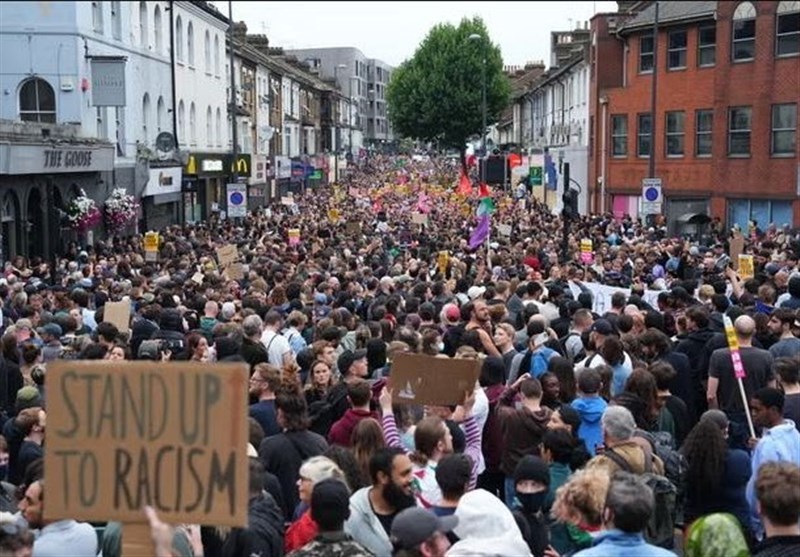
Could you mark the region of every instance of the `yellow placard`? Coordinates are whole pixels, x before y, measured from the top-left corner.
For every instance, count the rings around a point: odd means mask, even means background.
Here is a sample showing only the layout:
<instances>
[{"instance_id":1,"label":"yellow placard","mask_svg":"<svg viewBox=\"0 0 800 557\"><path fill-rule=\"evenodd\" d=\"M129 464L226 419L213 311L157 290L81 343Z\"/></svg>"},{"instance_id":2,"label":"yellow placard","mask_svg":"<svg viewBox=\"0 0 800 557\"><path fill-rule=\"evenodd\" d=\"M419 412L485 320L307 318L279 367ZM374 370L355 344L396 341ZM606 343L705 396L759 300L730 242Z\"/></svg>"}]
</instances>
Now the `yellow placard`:
<instances>
[{"instance_id":1,"label":"yellow placard","mask_svg":"<svg viewBox=\"0 0 800 557\"><path fill-rule=\"evenodd\" d=\"M754 277L754 260L752 255L739 254L738 258L739 268L738 270L740 278L743 280L747 280Z\"/></svg>"},{"instance_id":2,"label":"yellow placard","mask_svg":"<svg viewBox=\"0 0 800 557\"><path fill-rule=\"evenodd\" d=\"M338 223L340 217L340 213L338 209L329 209L328 213L328 217L331 222L335 224L336 223Z\"/></svg>"},{"instance_id":3,"label":"yellow placard","mask_svg":"<svg viewBox=\"0 0 800 557\"><path fill-rule=\"evenodd\" d=\"M145 252L157 252L159 245L159 234L156 232L149 232L145 234L144 241L144 248Z\"/></svg>"}]
</instances>

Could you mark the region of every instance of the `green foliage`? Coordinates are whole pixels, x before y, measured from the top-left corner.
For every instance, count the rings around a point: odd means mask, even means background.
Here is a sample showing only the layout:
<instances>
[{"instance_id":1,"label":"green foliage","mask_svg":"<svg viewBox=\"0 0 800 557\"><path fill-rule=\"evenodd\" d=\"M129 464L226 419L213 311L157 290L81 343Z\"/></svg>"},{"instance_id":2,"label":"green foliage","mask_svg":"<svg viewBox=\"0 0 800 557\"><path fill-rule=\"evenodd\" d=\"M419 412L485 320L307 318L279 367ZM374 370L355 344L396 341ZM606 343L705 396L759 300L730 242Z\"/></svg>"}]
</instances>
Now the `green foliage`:
<instances>
[{"instance_id":1,"label":"green foliage","mask_svg":"<svg viewBox=\"0 0 800 557\"><path fill-rule=\"evenodd\" d=\"M442 147L451 147L463 152L465 142L472 136L480 135L482 130L482 77L485 58L487 109L487 125L492 125L508 105L511 89L510 82L503 72L503 63L500 48L492 43L482 20L478 17L471 20L464 18L457 27L450 24L440 24L432 28L411 59L404 62L393 74L387 90L387 105L394 130L399 135L427 141L438 141ZM474 34L482 36L480 40L468 38Z\"/></svg>"}]
</instances>

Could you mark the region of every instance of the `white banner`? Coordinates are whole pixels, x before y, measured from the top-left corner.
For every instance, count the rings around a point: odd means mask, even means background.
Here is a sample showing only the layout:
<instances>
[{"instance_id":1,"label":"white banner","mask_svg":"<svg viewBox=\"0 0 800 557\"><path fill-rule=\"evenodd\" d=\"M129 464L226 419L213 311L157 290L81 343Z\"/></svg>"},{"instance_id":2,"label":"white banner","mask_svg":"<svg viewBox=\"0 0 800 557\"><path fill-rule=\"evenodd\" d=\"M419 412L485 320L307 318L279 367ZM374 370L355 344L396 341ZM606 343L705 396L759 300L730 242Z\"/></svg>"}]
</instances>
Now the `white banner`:
<instances>
[{"instance_id":1,"label":"white banner","mask_svg":"<svg viewBox=\"0 0 800 557\"><path fill-rule=\"evenodd\" d=\"M596 283L589 282L585 282L581 285L592 293L593 301L593 311L598 314L602 315L610 310L611 306L611 298L615 292L624 292L627 298L632 294L629 288L614 287ZM656 290L645 290L642 298L644 302L650 305L653 309L658 310L658 306L657 302L658 296L662 291ZM582 290L576 283L570 282L569 284L571 292L576 299Z\"/></svg>"}]
</instances>

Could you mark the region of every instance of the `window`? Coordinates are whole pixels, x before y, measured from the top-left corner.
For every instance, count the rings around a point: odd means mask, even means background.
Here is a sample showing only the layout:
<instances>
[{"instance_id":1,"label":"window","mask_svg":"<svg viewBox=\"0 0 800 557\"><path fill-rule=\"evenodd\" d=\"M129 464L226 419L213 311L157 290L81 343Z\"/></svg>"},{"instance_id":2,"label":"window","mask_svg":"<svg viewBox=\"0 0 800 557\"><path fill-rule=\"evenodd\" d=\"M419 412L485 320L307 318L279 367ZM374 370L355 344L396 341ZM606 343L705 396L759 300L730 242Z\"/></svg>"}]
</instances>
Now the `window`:
<instances>
[{"instance_id":1,"label":"window","mask_svg":"<svg viewBox=\"0 0 800 557\"><path fill-rule=\"evenodd\" d=\"M715 66L716 31L716 23L709 24L698 27L698 66L703 67Z\"/></svg>"},{"instance_id":2,"label":"window","mask_svg":"<svg viewBox=\"0 0 800 557\"><path fill-rule=\"evenodd\" d=\"M193 25L190 21L187 25L187 62L190 67L193 67L195 62L194 55L194 38Z\"/></svg>"},{"instance_id":3,"label":"window","mask_svg":"<svg viewBox=\"0 0 800 557\"><path fill-rule=\"evenodd\" d=\"M683 111L666 112L666 153L668 157L676 157L684 155L685 115Z\"/></svg>"},{"instance_id":4,"label":"window","mask_svg":"<svg viewBox=\"0 0 800 557\"><path fill-rule=\"evenodd\" d=\"M668 37L668 69L682 69L686 67L687 53L687 30L676 30L670 32Z\"/></svg>"},{"instance_id":5,"label":"window","mask_svg":"<svg viewBox=\"0 0 800 557\"><path fill-rule=\"evenodd\" d=\"M114 39L121 40L121 2L117 1L112 1L110 6L111 12L111 18L112 34Z\"/></svg>"},{"instance_id":6,"label":"window","mask_svg":"<svg viewBox=\"0 0 800 557\"><path fill-rule=\"evenodd\" d=\"M160 7L157 4L154 11L154 42L155 50L158 54L162 53L163 44L162 37L162 19Z\"/></svg>"},{"instance_id":7,"label":"window","mask_svg":"<svg viewBox=\"0 0 800 557\"><path fill-rule=\"evenodd\" d=\"M175 39L176 57L179 62L183 62L184 57L183 40L183 33L182 20L179 15L176 20L175 27Z\"/></svg>"},{"instance_id":8,"label":"window","mask_svg":"<svg viewBox=\"0 0 800 557\"><path fill-rule=\"evenodd\" d=\"M732 51L732 58L734 62L739 61L750 61L754 59L755 55L756 15L756 11L753 5L749 2L743 2L737 6L733 16Z\"/></svg>"},{"instance_id":9,"label":"window","mask_svg":"<svg viewBox=\"0 0 800 557\"><path fill-rule=\"evenodd\" d=\"M800 1L781 1L778 6L776 20L776 56L787 56L800 54Z\"/></svg>"},{"instance_id":10,"label":"window","mask_svg":"<svg viewBox=\"0 0 800 557\"><path fill-rule=\"evenodd\" d=\"M197 143L196 138L196 111L194 102L190 103L189 120L189 128L190 144L194 146Z\"/></svg>"},{"instance_id":11,"label":"window","mask_svg":"<svg viewBox=\"0 0 800 557\"><path fill-rule=\"evenodd\" d=\"M157 103L156 121L157 133L160 133L167 130L166 114L165 105L163 97L159 96Z\"/></svg>"},{"instance_id":12,"label":"window","mask_svg":"<svg viewBox=\"0 0 800 557\"><path fill-rule=\"evenodd\" d=\"M637 115L638 122L637 137L637 156L645 158L649 157L651 152L651 132L652 128L651 123L651 115L647 113Z\"/></svg>"},{"instance_id":13,"label":"window","mask_svg":"<svg viewBox=\"0 0 800 557\"><path fill-rule=\"evenodd\" d=\"M751 107L735 107L729 109L728 150L729 156L750 156L751 127Z\"/></svg>"},{"instance_id":14,"label":"window","mask_svg":"<svg viewBox=\"0 0 800 557\"><path fill-rule=\"evenodd\" d=\"M204 40L204 51L205 73L211 74L212 69L211 62L211 44L210 35L209 31L206 30Z\"/></svg>"},{"instance_id":15,"label":"window","mask_svg":"<svg viewBox=\"0 0 800 557\"><path fill-rule=\"evenodd\" d=\"M145 1L141 1L139 4L140 24L140 44L143 49L148 49L149 47L148 16L147 5Z\"/></svg>"},{"instance_id":16,"label":"window","mask_svg":"<svg viewBox=\"0 0 800 557\"><path fill-rule=\"evenodd\" d=\"M222 143L222 123L221 112L220 108L216 108L216 120L215 124L216 132L215 134L216 144L217 147L221 147Z\"/></svg>"},{"instance_id":17,"label":"window","mask_svg":"<svg viewBox=\"0 0 800 557\"><path fill-rule=\"evenodd\" d=\"M93 29L96 33L103 34L103 2L92 2L92 17Z\"/></svg>"},{"instance_id":18,"label":"window","mask_svg":"<svg viewBox=\"0 0 800 557\"><path fill-rule=\"evenodd\" d=\"M617 157L623 157L627 156L627 115L612 115L612 156Z\"/></svg>"},{"instance_id":19,"label":"window","mask_svg":"<svg viewBox=\"0 0 800 557\"><path fill-rule=\"evenodd\" d=\"M55 94L53 89L48 82L40 78L32 78L21 85L19 95L19 106L20 120L24 121L46 123L56 123L56 113Z\"/></svg>"},{"instance_id":20,"label":"window","mask_svg":"<svg viewBox=\"0 0 800 557\"><path fill-rule=\"evenodd\" d=\"M797 115L797 104L781 104L772 106L771 131L771 155L787 155L794 156L796 149Z\"/></svg>"},{"instance_id":21,"label":"window","mask_svg":"<svg viewBox=\"0 0 800 557\"><path fill-rule=\"evenodd\" d=\"M213 138L213 118L212 109L208 105L206 113L206 143L208 147L212 147L214 143Z\"/></svg>"},{"instance_id":22,"label":"window","mask_svg":"<svg viewBox=\"0 0 800 557\"><path fill-rule=\"evenodd\" d=\"M695 114L695 155L698 157L710 157L712 153L713 119L713 110L707 109L702 110L697 110Z\"/></svg>"},{"instance_id":23,"label":"window","mask_svg":"<svg viewBox=\"0 0 800 557\"><path fill-rule=\"evenodd\" d=\"M648 73L653 71L654 61L654 41L652 35L650 36L641 36L639 42L639 73Z\"/></svg>"},{"instance_id":24,"label":"window","mask_svg":"<svg viewBox=\"0 0 800 557\"><path fill-rule=\"evenodd\" d=\"M214 41L214 75L218 77L220 76L220 51L219 36L215 34Z\"/></svg>"},{"instance_id":25,"label":"window","mask_svg":"<svg viewBox=\"0 0 800 557\"><path fill-rule=\"evenodd\" d=\"M185 108L184 103L182 100L179 102L178 115L178 128L179 140L182 144L186 145L185 134Z\"/></svg>"},{"instance_id":26,"label":"window","mask_svg":"<svg viewBox=\"0 0 800 557\"><path fill-rule=\"evenodd\" d=\"M730 199L728 203L728 227L738 225L743 230L747 230L750 221L757 222L759 228L764 229L772 223L779 227L786 225L792 227L795 223L793 222L792 201L788 200L744 199Z\"/></svg>"},{"instance_id":27,"label":"window","mask_svg":"<svg viewBox=\"0 0 800 557\"><path fill-rule=\"evenodd\" d=\"M149 94L145 93L142 103L142 142L144 145L148 145L149 132L148 128L150 113L150 101Z\"/></svg>"}]
</instances>

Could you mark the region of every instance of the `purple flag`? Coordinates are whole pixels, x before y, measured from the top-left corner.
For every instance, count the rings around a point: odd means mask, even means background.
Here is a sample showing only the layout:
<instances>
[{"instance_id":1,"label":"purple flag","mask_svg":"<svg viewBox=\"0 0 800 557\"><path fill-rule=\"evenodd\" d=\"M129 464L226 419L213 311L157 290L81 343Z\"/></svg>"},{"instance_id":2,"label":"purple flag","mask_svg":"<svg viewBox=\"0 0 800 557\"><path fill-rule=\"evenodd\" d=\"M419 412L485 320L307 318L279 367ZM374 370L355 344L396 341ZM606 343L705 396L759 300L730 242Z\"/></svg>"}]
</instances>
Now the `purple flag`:
<instances>
[{"instance_id":1,"label":"purple flag","mask_svg":"<svg viewBox=\"0 0 800 557\"><path fill-rule=\"evenodd\" d=\"M473 250L477 249L489 237L490 225L490 218L489 214L484 214L479 218L477 227L473 231L469 241L469 248Z\"/></svg>"}]
</instances>

